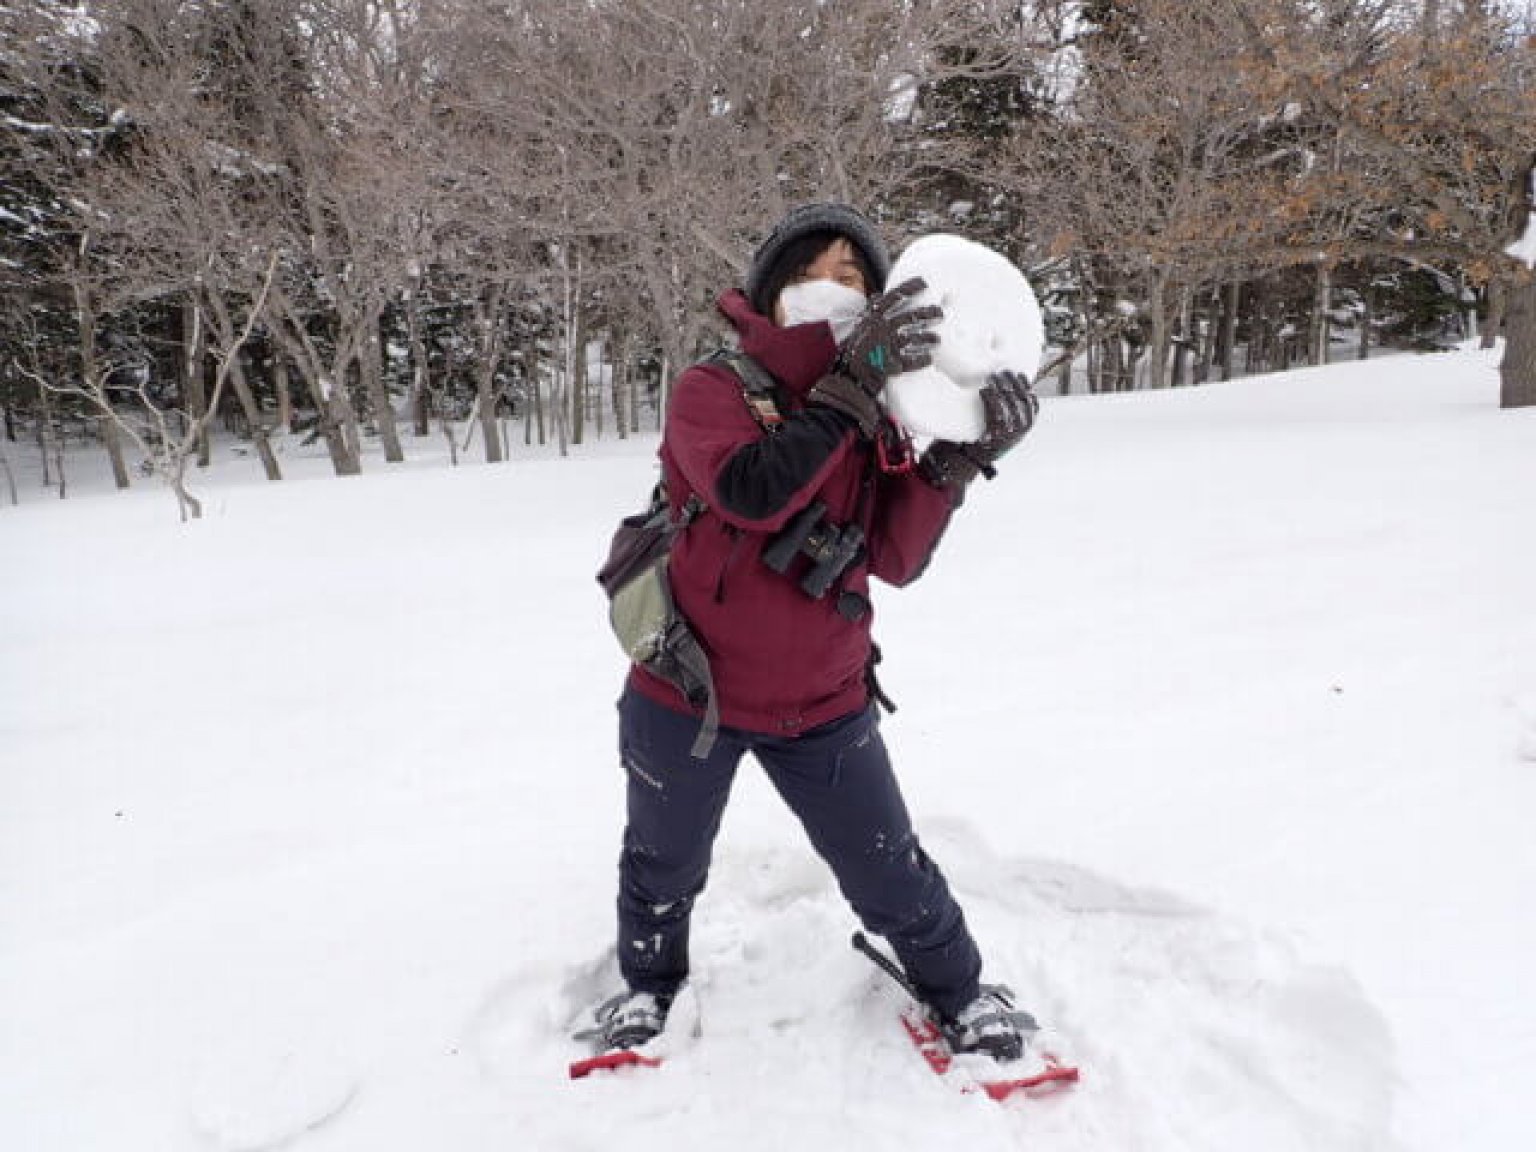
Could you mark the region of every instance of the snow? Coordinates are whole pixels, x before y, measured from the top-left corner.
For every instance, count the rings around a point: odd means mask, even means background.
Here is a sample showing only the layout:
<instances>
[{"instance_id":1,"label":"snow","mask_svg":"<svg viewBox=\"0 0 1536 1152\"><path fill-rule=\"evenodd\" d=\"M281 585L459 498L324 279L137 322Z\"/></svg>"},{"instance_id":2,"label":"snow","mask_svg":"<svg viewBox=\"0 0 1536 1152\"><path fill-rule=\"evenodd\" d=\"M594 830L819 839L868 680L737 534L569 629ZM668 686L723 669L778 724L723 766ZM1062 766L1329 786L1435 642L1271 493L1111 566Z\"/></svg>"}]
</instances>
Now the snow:
<instances>
[{"instance_id":1,"label":"snow","mask_svg":"<svg viewBox=\"0 0 1536 1152\"><path fill-rule=\"evenodd\" d=\"M885 685L902 707L884 726L921 833L963 900L989 967L1068 1042L1085 1076L1069 1094L1005 1105L955 1096L923 1067L896 1028L896 990L846 945L853 925L828 876L758 772L742 771L695 923L697 1035L663 1069L568 1083L564 1029L615 984L609 947L622 797L611 710L622 672L592 575L616 518L640 507L653 475L653 439L450 470L421 462L344 481L319 475L324 456L284 458L293 480L267 486L249 457L192 478L209 518L182 527L171 495L150 485L113 495L76 460L68 502L38 491L21 445L6 445L25 503L0 507L0 750L0 1148L36 1150L409 1149L920 1148L1506 1151L1536 1139L1526 1088L1536 1070L1536 997L1524 980L1536 944L1533 738L1536 412L1497 410L1496 352L1373 361L1160 393L1046 399L1038 429L966 503L923 581L877 597Z\"/></svg>"},{"instance_id":2,"label":"snow","mask_svg":"<svg viewBox=\"0 0 1536 1152\"><path fill-rule=\"evenodd\" d=\"M1536 209L1527 213L1526 221L1521 237L1504 250L1507 255L1524 263L1530 268L1536 268ZM1536 207L1536 168L1528 175L1528 202Z\"/></svg>"},{"instance_id":3,"label":"snow","mask_svg":"<svg viewBox=\"0 0 1536 1152\"><path fill-rule=\"evenodd\" d=\"M927 288L915 298L919 305L938 305L945 314L932 328L940 337L931 366L892 377L885 392L890 412L914 434L966 442L975 440L986 430L979 393L992 373L1011 369L1033 379L1042 358L1045 340L1043 319L1033 291L1024 275L1000 253L960 236L936 232L913 241L896 260L887 281L893 286L915 277L923 279Z\"/></svg>"}]
</instances>

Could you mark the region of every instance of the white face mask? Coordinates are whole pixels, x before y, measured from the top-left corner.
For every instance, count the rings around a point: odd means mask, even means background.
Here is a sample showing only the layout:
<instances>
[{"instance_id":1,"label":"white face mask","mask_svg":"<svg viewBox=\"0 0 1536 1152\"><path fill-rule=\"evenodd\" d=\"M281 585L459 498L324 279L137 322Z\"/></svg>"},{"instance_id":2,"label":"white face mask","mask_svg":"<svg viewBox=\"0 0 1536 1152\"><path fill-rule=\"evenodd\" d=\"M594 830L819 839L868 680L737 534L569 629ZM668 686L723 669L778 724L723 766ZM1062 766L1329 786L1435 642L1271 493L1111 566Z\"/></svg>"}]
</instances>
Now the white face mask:
<instances>
[{"instance_id":1,"label":"white face mask","mask_svg":"<svg viewBox=\"0 0 1536 1152\"><path fill-rule=\"evenodd\" d=\"M831 280L818 279L792 283L782 290L779 297L787 327L823 321L831 326L834 338L839 344L843 342L866 310L868 301L862 292Z\"/></svg>"}]
</instances>

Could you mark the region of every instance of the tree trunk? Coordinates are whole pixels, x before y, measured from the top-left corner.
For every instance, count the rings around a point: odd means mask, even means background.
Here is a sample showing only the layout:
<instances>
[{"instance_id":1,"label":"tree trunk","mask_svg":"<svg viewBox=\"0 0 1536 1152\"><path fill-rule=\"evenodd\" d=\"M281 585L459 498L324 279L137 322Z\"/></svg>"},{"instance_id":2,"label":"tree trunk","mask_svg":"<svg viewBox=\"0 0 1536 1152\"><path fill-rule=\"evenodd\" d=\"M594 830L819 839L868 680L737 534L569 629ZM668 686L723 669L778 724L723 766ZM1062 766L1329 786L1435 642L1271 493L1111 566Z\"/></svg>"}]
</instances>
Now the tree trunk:
<instances>
[{"instance_id":1,"label":"tree trunk","mask_svg":"<svg viewBox=\"0 0 1536 1152\"><path fill-rule=\"evenodd\" d=\"M1167 369L1170 344L1170 328L1168 322L1166 301L1168 278L1166 270L1158 269L1152 274L1148 304L1151 322L1150 360L1148 378L1149 386L1154 389L1164 389L1168 383Z\"/></svg>"},{"instance_id":2,"label":"tree trunk","mask_svg":"<svg viewBox=\"0 0 1536 1152\"><path fill-rule=\"evenodd\" d=\"M588 393L589 368L585 345L585 326L579 308L573 320L574 328L572 339L574 356L571 362L570 395L571 413L571 444L576 445L584 444L585 438Z\"/></svg>"},{"instance_id":3,"label":"tree trunk","mask_svg":"<svg viewBox=\"0 0 1536 1152\"><path fill-rule=\"evenodd\" d=\"M225 301L216 294L209 293L209 305L219 340L230 358L228 362L228 377L248 427L268 481L280 481L282 477L259 406L251 390L243 368L241 340L237 335Z\"/></svg>"},{"instance_id":4,"label":"tree trunk","mask_svg":"<svg viewBox=\"0 0 1536 1152\"><path fill-rule=\"evenodd\" d=\"M53 430L46 389L40 389L40 408L36 431L42 470L42 482L45 489L53 484L50 473L51 463L51 444L53 437Z\"/></svg>"},{"instance_id":5,"label":"tree trunk","mask_svg":"<svg viewBox=\"0 0 1536 1152\"><path fill-rule=\"evenodd\" d=\"M332 386L323 381L316 381L313 394L319 430L326 444L335 474L339 476L358 475L361 471L360 461L354 457L341 424L338 420L328 393L332 390Z\"/></svg>"},{"instance_id":6,"label":"tree trunk","mask_svg":"<svg viewBox=\"0 0 1536 1152\"><path fill-rule=\"evenodd\" d=\"M325 440L335 473L339 476L360 475L362 470L355 429L355 418L343 384L326 375L310 382L321 434Z\"/></svg>"},{"instance_id":7,"label":"tree trunk","mask_svg":"<svg viewBox=\"0 0 1536 1152\"><path fill-rule=\"evenodd\" d=\"M1500 408L1512 408L1536 405L1536 278L1528 278L1522 283L1510 286L1507 293L1507 309L1505 321L1505 348L1500 367L1501 386Z\"/></svg>"},{"instance_id":8,"label":"tree trunk","mask_svg":"<svg viewBox=\"0 0 1536 1152\"><path fill-rule=\"evenodd\" d=\"M81 359L82 385L88 394L96 397L103 416L102 430L103 442L109 457L116 488L120 490L129 488L129 475L123 451L121 434L112 411L104 380L99 380L94 327L94 310L83 285L76 283L74 288ZM63 497L63 477L61 471L60 492Z\"/></svg>"},{"instance_id":9,"label":"tree trunk","mask_svg":"<svg viewBox=\"0 0 1536 1152\"><path fill-rule=\"evenodd\" d=\"M1361 361L1369 359L1370 351L1371 331L1374 320L1373 291L1368 277L1361 294L1362 306L1357 357Z\"/></svg>"},{"instance_id":10,"label":"tree trunk","mask_svg":"<svg viewBox=\"0 0 1536 1152\"><path fill-rule=\"evenodd\" d=\"M356 408L350 395L350 364L340 365L333 378L334 382L331 398L333 416L347 454L349 467L354 470L348 474L361 474L361 452L362 436Z\"/></svg>"},{"instance_id":11,"label":"tree trunk","mask_svg":"<svg viewBox=\"0 0 1536 1152\"><path fill-rule=\"evenodd\" d=\"M1457 275L1457 289L1461 307L1462 331L1462 341L1469 341L1479 334L1479 328L1476 305L1476 293L1470 288L1465 271Z\"/></svg>"},{"instance_id":12,"label":"tree trunk","mask_svg":"<svg viewBox=\"0 0 1536 1152\"><path fill-rule=\"evenodd\" d=\"M525 447L532 445L534 416L540 402L537 364L529 366L526 388L526 403L523 422Z\"/></svg>"},{"instance_id":13,"label":"tree trunk","mask_svg":"<svg viewBox=\"0 0 1536 1152\"><path fill-rule=\"evenodd\" d=\"M634 364L626 360L626 381L628 400L630 425L629 430L631 435L638 435L640 431L640 395L642 375L636 368Z\"/></svg>"},{"instance_id":14,"label":"tree trunk","mask_svg":"<svg viewBox=\"0 0 1536 1152\"><path fill-rule=\"evenodd\" d=\"M416 289L413 285L406 298L406 313L411 371L411 382L409 402L414 434L418 437L424 437L430 434L430 413L427 352L421 326L420 309Z\"/></svg>"},{"instance_id":15,"label":"tree trunk","mask_svg":"<svg viewBox=\"0 0 1536 1152\"><path fill-rule=\"evenodd\" d=\"M1221 325L1221 291L1219 287L1213 287L1210 294L1209 312L1200 326L1199 343L1199 355L1196 361L1194 379L1195 385L1203 385L1209 381L1216 354L1216 344Z\"/></svg>"},{"instance_id":16,"label":"tree trunk","mask_svg":"<svg viewBox=\"0 0 1536 1152\"><path fill-rule=\"evenodd\" d=\"M1191 290L1186 287L1181 290L1177 330L1174 335L1174 357L1171 382L1173 387L1186 387L1189 383L1190 354L1192 346Z\"/></svg>"},{"instance_id":17,"label":"tree trunk","mask_svg":"<svg viewBox=\"0 0 1536 1152\"><path fill-rule=\"evenodd\" d=\"M273 360L274 383L278 406L277 427L286 432L292 432L294 415L288 362L281 352L273 349Z\"/></svg>"},{"instance_id":18,"label":"tree trunk","mask_svg":"<svg viewBox=\"0 0 1536 1152\"><path fill-rule=\"evenodd\" d=\"M1332 266L1325 261L1318 264L1308 343L1308 363L1313 366L1323 366L1329 362L1330 327L1329 316L1332 288Z\"/></svg>"},{"instance_id":19,"label":"tree trunk","mask_svg":"<svg viewBox=\"0 0 1536 1152\"><path fill-rule=\"evenodd\" d=\"M400 440L394 411L384 383L383 349L381 334L382 316L372 315L365 320L365 330L360 353L359 370L366 396L382 443L386 463L403 463L405 458Z\"/></svg>"},{"instance_id":20,"label":"tree trunk","mask_svg":"<svg viewBox=\"0 0 1536 1152\"><path fill-rule=\"evenodd\" d=\"M543 383L544 375L544 362L538 359L533 366L530 382L531 400L529 422L525 427L525 443L529 442L535 428L537 433L537 444L542 447L547 442L546 413L546 401Z\"/></svg>"},{"instance_id":21,"label":"tree trunk","mask_svg":"<svg viewBox=\"0 0 1536 1152\"><path fill-rule=\"evenodd\" d=\"M330 368L322 378L326 412L340 449L339 475L361 475L361 432L357 411L350 392L355 347L336 351Z\"/></svg>"},{"instance_id":22,"label":"tree trunk","mask_svg":"<svg viewBox=\"0 0 1536 1152\"><path fill-rule=\"evenodd\" d=\"M323 356L306 331L302 314L280 292L273 292L276 313L271 325L276 337L291 356L309 393L316 415L318 432L324 439L336 476L361 474L361 462L355 446L357 442L355 420L343 383L348 366L340 353L332 370L327 369Z\"/></svg>"},{"instance_id":23,"label":"tree trunk","mask_svg":"<svg viewBox=\"0 0 1536 1152\"><path fill-rule=\"evenodd\" d=\"M559 454L562 458L567 455L570 442L570 419L571 365L568 353L565 361L557 375L550 399L550 417Z\"/></svg>"},{"instance_id":24,"label":"tree trunk","mask_svg":"<svg viewBox=\"0 0 1536 1152\"><path fill-rule=\"evenodd\" d=\"M495 412L494 384L496 363L493 358L482 363L477 378L477 414L485 446L486 459L487 463L501 463L504 458Z\"/></svg>"},{"instance_id":25,"label":"tree trunk","mask_svg":"<svg viewBox=\"0 0 1536 1152\"><path fill-rule=\"evenodd\" d=\"M581 333L580 299L583 264L579 253L573 270L570 264L567 246L562 246L563 296L563 324L565 340L565 351L558 402L554 405L557 439L560 455L565 457L570 443L581 443L581 398L577 375Z\"/></svg>"},{"instance_id":26,"label":"tree trunk","mask_svg":"<svg viewBox=\"0 0 1536 1152\"><path fill-rule=\"evenodd\" d=\"M1226 285L1225 306L1222 313L1219 361L1220 359L1221 380L1230 381L1234 374L1235 350L1241 303L1242 286L1240 281L1234 280Z\"/></svg>"},{"instance_id":27,"label":"tree trunk","mask_svg":"<svg viewBox=\"0 0 1536 1152\"><path fill-rule=\"evenodd\" d=\"M1267 289L1263 280L1255 283L1251 291L1250 308L1250 331L1245 353L1245 369L1248 374L1263 371L1267 366L1269 330L1267 315Z\"/></svg>"},{"instance_id":28,"label":"tree trunk","mask_svg":"<svg viewBox=\"0 0 1536 1152\"><path fill-rule=\"evenodd\" d=\"M252 439L263 467L266 479L275 482L283 478L258 406L245 375L240 359L240 352L235 351L229 366L229 378L239 404L249 426Z\"/></svg>"},{"instance_id":29,"label":"tree trunk","mask_svg":"<svg viewBox=\"0 0 1536 1152\"><path fill-rule=\"evenodd\" d=\"M176 496L181 517L183 524L189 519L197 520L202 518L202 505L186 486L185 475L187 458L185 452L178 452L175 456L173 469L170 477L173 490Z\"/></svg>"},{"instance_id":30,"label":"tree trunk","mask_svg":"<svg viewBox=\"0 0 1536 1152\"><path fill-rule=\"evenodd\" d=\"M501 317L503 295L500 285L493 285L477 302L477 326L480 338L479 367L476 378L477 414L485 447L485 458L488 463L500 463L505 459L495 412L495 379L500 357Z\"/></svg>"},{"instance_id":31,"label":"tree trunk","mask_svg":"<svg viewBox=\"0 0 1536 1152\"><path fill-rule=\"evenodd\" d=\"M8 459L4 453L0 451L0 470L3 470L7 483L10 499L12 506L19 506L19 498L14 475Z\"/></svg>"},{"instance_id":32,"label":"tree trunk","mask_svg":"<svg viewBox=\"0 0 1536 1152\"><path fill-rule=\"evenodd\" d=\"M1124 338L1116 333L1109 336L1105 344L1105 367L1107 378L1105 391L1112 392L1124 391L1126 387L1126 351Z\"/></svg>"},{"instance_id":33,"label":"tree trunk","mask_svg":"<svg viewBox=\"0 0 1536 1152\"><path fill-rule=\"evenodd\" d=\"M1481 328L1480 347L1484 349L1494 348L1503 326L1506 313L1509 287L1505 277L1496 274L1490 282L1488 289L1488 311Z\"/></svg>"},{"instance_id":34,"label":"tree trunk","mask_svg":"<svg viewBox=\"0 0 1536 1152\"><path fill-rule=\"evenodd\" d=\"M603 377L609 346L609 339L605 338L602 342L594 379L590 357L586 361L587 388L593 400L592 417L595 438L600 441L604 438L606 411L608 407L608 397L603 386Z\"/></svg>"},{"instance_id":35,"label":"tree trunk","mask_svg":"<svg viewBox=\"0 0 1536 1152\"><path fill-rule=\"evenodd\" d=\"M610 378L610 401L612 405L616 431L620 441L628 438L630 413L627 406L633 399L633 392L628 388L629 368L629 338L627 334L614 340L615 349Z\"/></svg>"},{"instance_id":36,"label":"tree trunk","mask_svg":"<svg viewBox=\"0 0 1536 1152\"><path fill-rule=\"evenodd\" d=\"M196 299L190 297L183 303L182 314L183 385L183 399L184 409L194 421L202 421L207 412L207 404L204 353L205 345L202 311ZM197 437L197 462L199 467L208 467L211 458L209 438L204 420L203 429Z\"/></svg>"}]
</instances>

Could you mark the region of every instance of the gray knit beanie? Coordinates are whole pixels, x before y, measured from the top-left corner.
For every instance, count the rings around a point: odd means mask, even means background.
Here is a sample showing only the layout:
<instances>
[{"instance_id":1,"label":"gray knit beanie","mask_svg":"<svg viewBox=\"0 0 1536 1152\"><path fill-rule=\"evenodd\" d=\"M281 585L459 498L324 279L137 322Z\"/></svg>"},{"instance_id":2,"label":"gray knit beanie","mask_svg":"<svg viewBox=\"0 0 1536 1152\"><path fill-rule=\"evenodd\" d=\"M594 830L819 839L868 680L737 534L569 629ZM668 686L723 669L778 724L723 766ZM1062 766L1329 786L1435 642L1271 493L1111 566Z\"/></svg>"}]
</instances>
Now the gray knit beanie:
<instances>
[{"instance_id":1,"label":"gray knit beanie","mask_svg":"<svg viewBox=\"0 0 1536 1152\"><path fill-rule=\"evenodd\" d=\"M785 254L802 238L819 232L846 238L863 257L875 279L872 290L882 291L892 263L886 246L871 222L854 208L840 203L821 202L802 205L792 210L778 223L754 255L745 280L744 290L754 309L767 316L780 289L797 270L780 267Z\"/></svg>"}]
</instances>

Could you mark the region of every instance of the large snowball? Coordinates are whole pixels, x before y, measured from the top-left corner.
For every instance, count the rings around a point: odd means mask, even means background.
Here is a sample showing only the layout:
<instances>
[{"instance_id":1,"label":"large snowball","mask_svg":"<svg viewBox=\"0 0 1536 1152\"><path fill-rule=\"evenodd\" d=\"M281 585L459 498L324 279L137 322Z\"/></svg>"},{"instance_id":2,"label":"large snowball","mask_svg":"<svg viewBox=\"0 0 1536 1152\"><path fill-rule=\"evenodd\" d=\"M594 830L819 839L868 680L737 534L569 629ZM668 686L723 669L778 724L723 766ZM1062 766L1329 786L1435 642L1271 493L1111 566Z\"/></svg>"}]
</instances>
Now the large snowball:
<instances>
[{"instance_id":1,"label":"large snowball","mask_svg":"<svg viewBox=\"0 0 1536 1152\"><path fill-rule=\"evenodd\" d=\"M985 428L979 391L992 373L1008 368L1033 378L1041 363L1045 343L1043 319L1034 293L1023 273L998 252L954 234L933 234L912 242L895 262L887 282L892 287L917 275L925 281L928 289L917 298L919 302L939 304L945 317L934 327L940 338L931 367L892 377L884 393L889 411L914 434L965 442L978 438Z\"/></svg>"}]
</instances>

